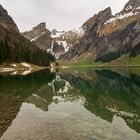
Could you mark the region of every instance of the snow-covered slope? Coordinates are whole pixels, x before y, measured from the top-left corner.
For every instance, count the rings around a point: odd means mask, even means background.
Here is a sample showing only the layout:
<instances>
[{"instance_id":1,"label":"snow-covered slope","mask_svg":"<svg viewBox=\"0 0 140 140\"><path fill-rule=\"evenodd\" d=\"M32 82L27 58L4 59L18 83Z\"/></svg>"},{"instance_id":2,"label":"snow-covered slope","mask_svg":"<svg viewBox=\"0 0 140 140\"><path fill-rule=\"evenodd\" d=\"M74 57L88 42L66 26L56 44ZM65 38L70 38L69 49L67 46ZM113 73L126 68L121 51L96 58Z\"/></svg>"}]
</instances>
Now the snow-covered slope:
<instances>
[{"instance_id":1,"label":"snow-covered slope","mask_svg":"<svg viewBox=\"0 0 140 140\"><path fill-rule=\"evenodd\" d=\"M125 19L136 16L138 13L139 15L140 9L140 4L135 3L137 2L133 3L135 2L132 3L132 1L133 1L135 0L131 0L131 1L128 2L125 6L122 11L116 14L106 22L105 23L105 24L115 22L119 20ZM139 1L140 0L136 0L135 1Z\"/></svg>"},{"instance_id":2,"label":"snow-covered slope","mask_svg":"<svg viewBox=\"0 0 140 140\"><path fill-rule=\"evenodd\" d=\"M83 36L85 32L83 28L81 26L81 28L68 31L58 31L54 29L51 33L46 27L46 23L42 22L44 23L41 23L32 29L21 34L33 42L35 42L38 46L40 48L49 52L55 56L57 60L61 55L62 55L68 52L71 47Z\"/></svg>"},{"instance_id":3,"label":"snow-covered slope","mask_svg":"<svg viewBox=\"0 0 140 140\"><path fill-rule=\"evenodd\" d=\"M131 12L123 14L118 14L110 19L106 22L105 23L105 24L115 22L115 21L127 18L134 16L135 16L140 13L136 12L131 11Z\"/></svg>"},{"instance_id":4,"label":"snow-covered slope","mask_svg":"<svg viewBox=\"0 0 140 140\"><path fill-rule=\"evenodd\" d=\"M129 0L125 5L123 9L118 13L117 13L114 15L104 23L104 26L100 27L98 30L99 36L106 35L110 34L119 30L122 30L123 29L129 24L139 20L140 18L140 0Z\"/></svg>"},{"instance_id":5,"label":"snow-covered slope","mask_svg":"<svg viewBox=\"0 0 140 140\"><path fill-rule=\"evenodd\" d=\"M53 30L51 34L52 39L53 39L52 43L51 48L46 51L50 52L55 55L56 59L59 59L60 56L68 52L71 47L73 47L74 44L78 42L80 38L84 35L85 32L83 28L81 27L78 29L76 29L68 31L59 31Z\"/></svg>"}]
</instances>

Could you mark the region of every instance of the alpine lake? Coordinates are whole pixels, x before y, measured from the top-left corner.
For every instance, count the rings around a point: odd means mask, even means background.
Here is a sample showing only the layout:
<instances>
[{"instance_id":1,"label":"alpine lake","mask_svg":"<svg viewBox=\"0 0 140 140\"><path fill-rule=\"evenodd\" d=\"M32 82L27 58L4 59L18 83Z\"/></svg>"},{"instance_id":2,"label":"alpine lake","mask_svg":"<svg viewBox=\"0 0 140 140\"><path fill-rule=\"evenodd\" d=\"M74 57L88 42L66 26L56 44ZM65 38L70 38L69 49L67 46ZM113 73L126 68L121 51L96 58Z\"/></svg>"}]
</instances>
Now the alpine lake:
<instances>
[{"instance_id":1,"label":"alpine lake","mask_svg":"<svg viewBox=\"0 0 140 140\"><path fill-rule=\"evenodd\" d=\"M106 69L88 67L90 68L78 68L60 69L55 72L51 72L50 70L45 70L37 72L24 76L15 76L8 74L0 74L0 140L140 140L140 68L136 67L128 68L104 68Z\"/></svg>"}]
</instances>

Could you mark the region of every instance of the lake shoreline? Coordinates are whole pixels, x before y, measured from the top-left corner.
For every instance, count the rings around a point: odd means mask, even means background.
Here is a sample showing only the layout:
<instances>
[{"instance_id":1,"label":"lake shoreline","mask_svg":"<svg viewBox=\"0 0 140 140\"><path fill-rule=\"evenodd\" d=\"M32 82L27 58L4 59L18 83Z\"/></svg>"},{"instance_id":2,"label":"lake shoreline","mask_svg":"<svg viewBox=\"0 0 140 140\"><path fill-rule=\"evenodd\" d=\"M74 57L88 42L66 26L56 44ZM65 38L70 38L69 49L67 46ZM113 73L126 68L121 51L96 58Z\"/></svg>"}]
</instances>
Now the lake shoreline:
<instances>
[{"instance_id":1,"label":"lake shoreline","mask_svg":"<svg viewBox=\"0 0 140 140\"><path fill-rule=\"evenodd\" d=\"M90 67L95 68L93 67L98 68L121 68L119 67L124 68L122 67L127 68L132 67L130 68L135 67L140 67L140 65L75 65L67 66L69 65L65 65L63 66L59 66L55 68L79 68Z\"/></svg>"},{"instance_id":2,"label":"lake shoreline","mask_svg":"<svg viewBox=\"0 0 140 140\"><path fill-rule=\"evenodd\" d=\"M32 73L46 69L48 67L42 67L32 64L25 62L22 62L18 63L12 63L0 65L0 73L3 74L18 75L22 75L24 76Z\"/></svg>"}]
</instances>

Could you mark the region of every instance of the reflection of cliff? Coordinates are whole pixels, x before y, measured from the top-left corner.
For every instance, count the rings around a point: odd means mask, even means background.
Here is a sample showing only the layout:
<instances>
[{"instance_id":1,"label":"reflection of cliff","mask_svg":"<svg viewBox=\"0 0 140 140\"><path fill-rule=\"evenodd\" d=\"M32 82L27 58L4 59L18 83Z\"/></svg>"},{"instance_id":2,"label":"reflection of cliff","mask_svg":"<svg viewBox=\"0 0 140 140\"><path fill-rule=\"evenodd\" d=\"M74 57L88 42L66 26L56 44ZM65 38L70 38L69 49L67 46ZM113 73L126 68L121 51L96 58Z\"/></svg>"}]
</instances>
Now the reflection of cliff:
<instances>
[{"instance_id":1,"label":"reflection of cliff","mask_svg":"<svg viewBox=\"0 0 140 140\"><path fill-rule=\"evenodd\" d=\"M12 122L16 117L16 116L18 113L20 109L22 103L18 98L10 97L0 97L0 138L3 134L12 123Z\"/></svg>"},{"instance_id":2,"label":"reflection of cliff","mask_svg":"<svg viewBox=\"0 0 140 140\"><path fill-rule=\"evenodd\" d=\"M106 120L112 122L114 114L115 115L122 117L126 122L129 127L137 131L138 132L140 132L140 126L139 122L140 116L140 109L139 111L140 105L140 88L137 83L140 81L140 80L135 74L135 79L136 77L137 81L135 81L134 77L132 77L132 73L129 79L118 74L107 70L103 71L96 71L97 78L93 80L91 78L90 80L81 78L83 76L76 76L72 74L69 73L61 74L60 77L66 80L70 83L73 88L73 93L72 91L70 96L77 96L77 94L81 94L86 100L84 105L88 110L96 115L101 117L101 118ZM64 98L66 97L65 95Z\"/></svg>"},{"instance_id":3,"label":"reflection of cliff","mask_svg":"<svg viewBox=\"0 0 140 140\"><path fill-rule=\"evenodd\" d=\"M0 95L7 95L7 94L15 96L16 95L20 96L23 99L28 97L34 93L37 92L35 91L39 89L45 84L46 84L52 80L55 76L55 74L50 74L50 72L48 71L40 71L42 72L37 72L33 74L28 75L24 77L20 76L13 76L15 77L9 76L0 76Z\"/></svg>"},{"instance_id":4,"label":"reflection of cliff","mask_svg":"<svg viewBox=\"0 0 140 140\"><path fill-rule=\"evenodd\" d=\"M48 111L48 107L53 101L53 91L51 87L50 87L46 84L44 85L40 88L41 89L36 90L36 92L30 96L30 97L26 99L26 102L33 104L38 108L42 109L44 111Z\"/></svg>"},{"instance_id":5,"label":"reflection of cliff","mask_svg":"<svg viewBox=\"0 0 140 140\"><path fill-rule=\"evenodd\" d=\"M90 70L91 71L84 71L85 75L80 72L76 72L77 74L69 72L65 72L58 74L55 78L55 75L44 71L23 77L18 76L16 77L0 77L0 115L0 121L1 125L0 130L0 134L1 136L8 127L9 127L16 116L21 106L22 102L25 102L33 104L44 111L48 111L49 104L55 103L56 104L60 102L70 102L79 103L84 106L88 110L97 116L112 123L114 115L119 116L124 119L128 126L140 133L140 126L139 122L140 118L140 85L139 87L140 78L136 75L130 73L130 78L122 76L120 74L106 70L98 70L94 71ZM7 89L4 87L8 87Z\"/></svg>"},{"instance_id":6,"label":"reflection of cliff","mask_svg":"<svg viewBox=\"0 0 140 140\"><path fill-rule=\"evenodd\" d=\"M43 85L40 89L36 90L36 92L30 96L30 97L26 99L26 102L34 104L35 106L45 111L48 111L48 107L52 102L56 103L60 102L61 98L60 100L59 96L60 98L59 94L63 93L67 93L70 87L69 82L66 81L60 78L58 74L52 81L48 83Z\"/></svg>"},{"instance_id":7,"label":"reflection of cliff","mask_svg":"<svg viewBox=\"0 0 140 140\"><path fill-rule=\"evenodd\" d=\"M0 138L3 134L8 128L12 123L12 122L16 117L16 116L18 113L22 104L22 102L26 101L26 99L32 97L32 95L35 95L33 94L44 86L42 85L47 85L55 76L54 74L50 74L49 71L41 71L43 72L39 72L26 76L27 77L22 77L18 76L14 77L0 76Z\"/></svg>"},{"instance_id":8,"label":"reflection of cliff","mask_svg":"<svg viewBox=\"0 0 140 140\"><path fill-rule=\"evenodd\" d=\"M107 107L105 108L108 110L114 115L116 115L122 117L126 122L129 127L137 131L138 132L140 132L140 108L140 85L137 83L140 82L140 77L139 77L135 75L135 79L133 76L133 74L130 74L130 78L123 77L120 75L110 71L97 71L98 82L97 85L100 86L101 90L100 92L101 100L102 104ZM136 80L137 78L137 82ZM103 82L100 82L101 81ZM106 88L107 87L109 88Z\"/></svg>"}]
</instances>

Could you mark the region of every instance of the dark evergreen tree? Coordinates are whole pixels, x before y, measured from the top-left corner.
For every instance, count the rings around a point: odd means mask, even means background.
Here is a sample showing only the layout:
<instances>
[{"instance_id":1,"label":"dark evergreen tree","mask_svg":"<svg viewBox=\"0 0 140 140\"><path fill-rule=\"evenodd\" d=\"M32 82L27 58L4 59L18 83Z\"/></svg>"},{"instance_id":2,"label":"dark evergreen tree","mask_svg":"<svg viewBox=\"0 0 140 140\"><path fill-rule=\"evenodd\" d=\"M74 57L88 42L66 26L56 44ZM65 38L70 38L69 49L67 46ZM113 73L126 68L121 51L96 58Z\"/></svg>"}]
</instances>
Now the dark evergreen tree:
<instances>
[{"instance_id":1,"label":"dark evergreen tree","mask_svg":"<svg viewBox=\"0 0 140 140\"><path fill-rule=\"evenodd\" d=\"M4 41L0 41L0 63L8 62L6 63L13 62L19 62L24 61L34 64L42 66L49 66L50 64L50 62L55 61L55 58L50 54L49 54L46 52L36 47L37 48L33 48L29 47L30 43L29 44L24 42L23 40L18 42L19 41L14 42L14 44L11 44L9 43L11 39L7 34Z\"/></svg>"}]
</instances>

